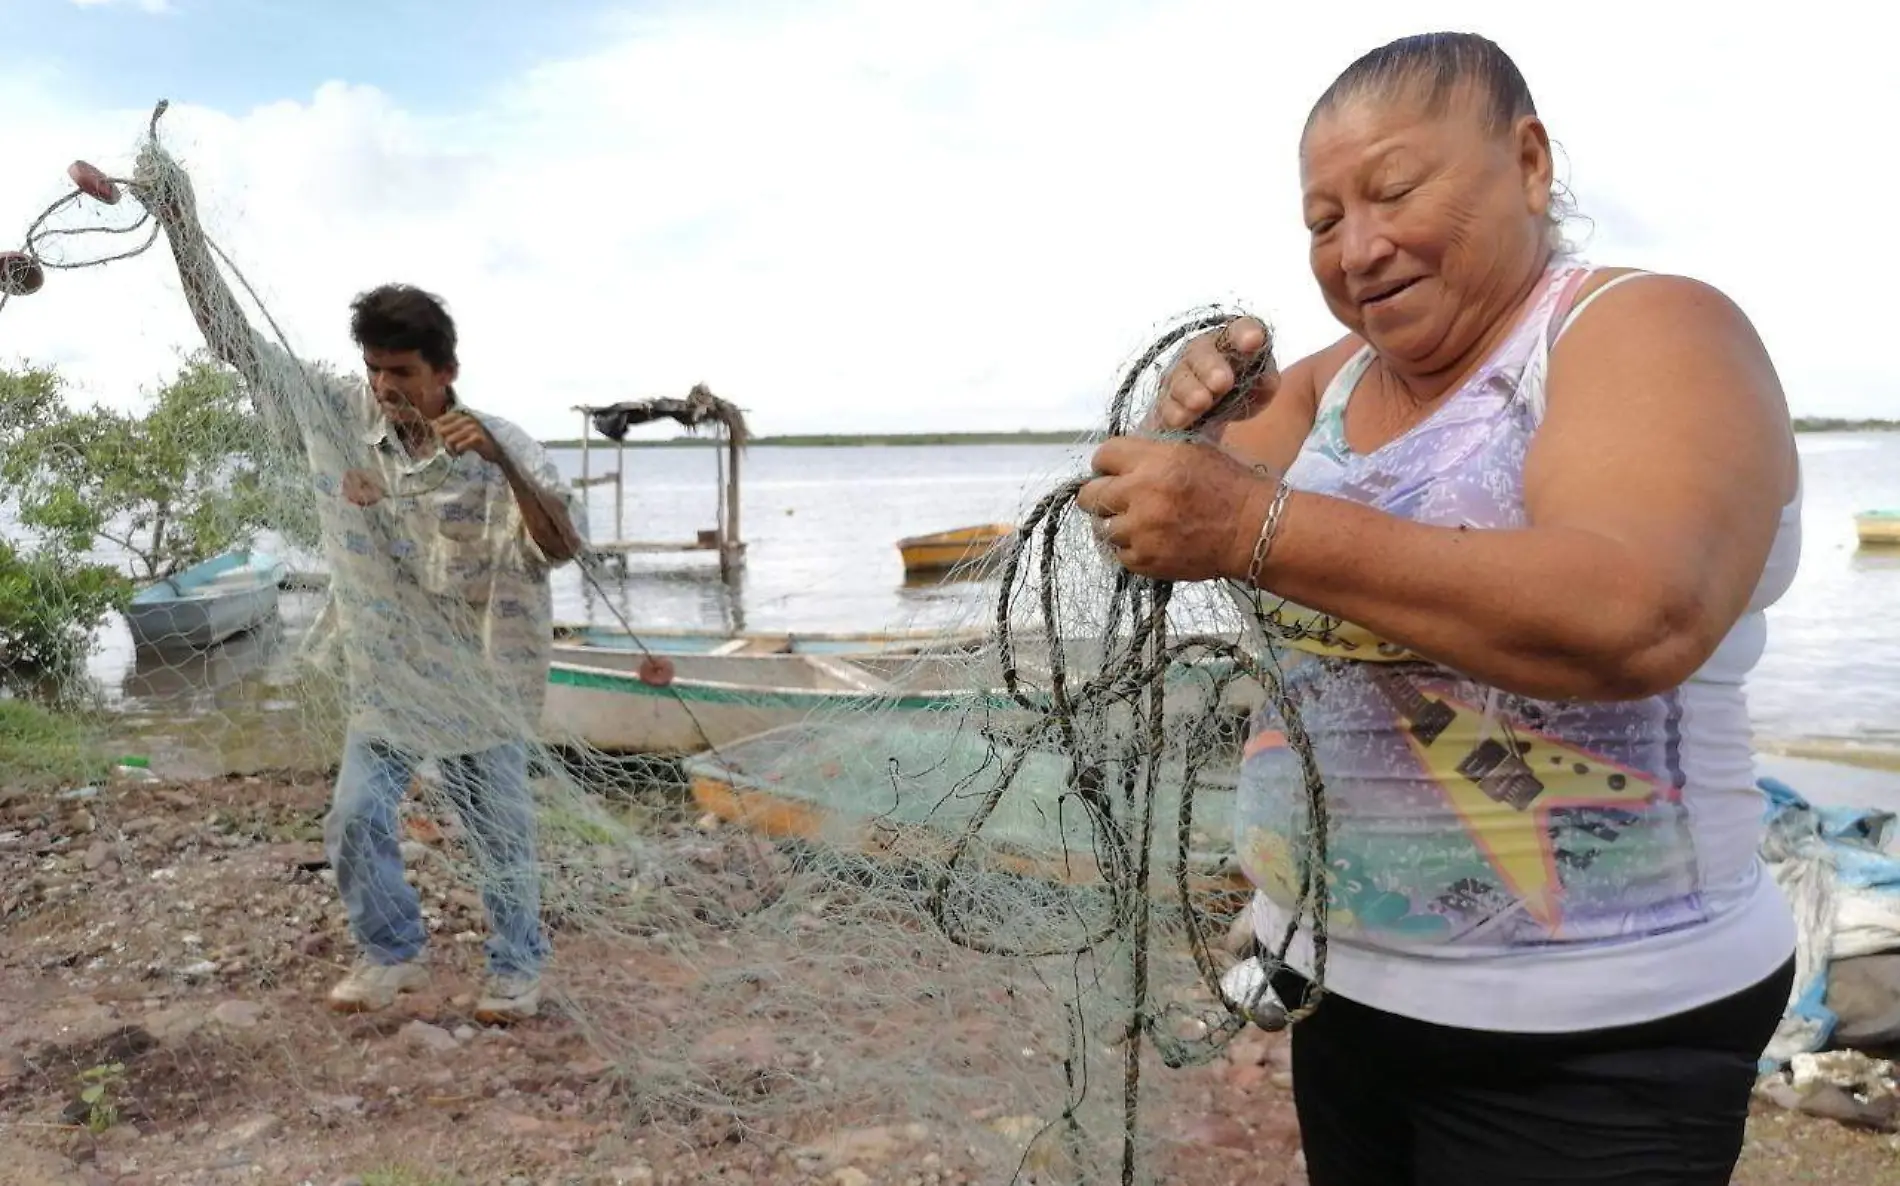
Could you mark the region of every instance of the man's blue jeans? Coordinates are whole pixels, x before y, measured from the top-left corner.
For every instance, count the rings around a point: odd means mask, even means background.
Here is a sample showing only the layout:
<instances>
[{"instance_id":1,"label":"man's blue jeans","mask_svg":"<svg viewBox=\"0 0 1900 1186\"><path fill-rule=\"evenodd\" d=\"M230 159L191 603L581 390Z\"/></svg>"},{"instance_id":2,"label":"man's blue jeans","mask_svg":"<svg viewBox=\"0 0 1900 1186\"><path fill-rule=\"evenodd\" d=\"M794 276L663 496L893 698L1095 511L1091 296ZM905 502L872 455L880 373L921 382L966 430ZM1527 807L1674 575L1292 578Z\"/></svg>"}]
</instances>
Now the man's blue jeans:
<instances>
[{"instance_id":1,"label":"man's blue jeans","mask_svg":"<svg viewBox=\"0 0 1900 1186\"><path fill-rule=\"evenodd\" d=\"M326 848L357 946L373 963L389 964L407 961L420 952L426 940L417 891L405 881L398 834L399 808L420 759L383 743L353 733L348 737L325 829ZM526 746L516 743L473 754L438 759L444 786L466 830L490 930L485 950L491 973L537 975L547 956L547 942L541 926L539 872L535 856L535 815L528 785Z\"/></svg>"}]
</instances>

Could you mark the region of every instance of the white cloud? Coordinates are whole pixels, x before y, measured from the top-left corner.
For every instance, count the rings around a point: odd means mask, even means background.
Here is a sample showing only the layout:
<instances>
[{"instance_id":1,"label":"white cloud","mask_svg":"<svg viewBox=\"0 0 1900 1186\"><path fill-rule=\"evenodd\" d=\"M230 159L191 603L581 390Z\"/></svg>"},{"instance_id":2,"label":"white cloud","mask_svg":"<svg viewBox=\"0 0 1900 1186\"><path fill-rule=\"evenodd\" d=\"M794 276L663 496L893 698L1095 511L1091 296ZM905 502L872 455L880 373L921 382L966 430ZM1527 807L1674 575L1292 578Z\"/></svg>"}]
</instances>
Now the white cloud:
<instances>
[{"instance_id":1,"label":"white cloud","mask_svg":"<svg viewBox=\"0 0 1900 1186\"><path fill-rule=\"evenodd\" d=\"M305 352L349 363L345 303L358 289L405 278L445 294L462 324L467 395L547 436L573 431L572 403L681 392L699 379L748 408L761 431L1074 427L1097 421L1116 371L1160 320L1206 301L1240 297L1275 320L1288 356L1337 336L1306 269L1294 146L1310 102L1357 53L1419 27L1414 5L1361 4L1350 21L1208 0L1156 5L1067 3L801 6L766 16L706 10L623 20L594 52L497 82L483 104L447 119L409 113L371 86L336 84L245 113L178 106L166 118L167 138L194 174L209 222ZM1517 57L1563 150L1582 209L1594 217L1593 258L1697 274L1728 289L1757 320L1799 411L1900 415L1900 365L1870 349L1888 333L1885 250L1867 235L1900 177L1880 138L1900 107L1900 85L1865 17L1851 40L1826 23L1711 22L1661 5L1600 6L1582 23L1548 7L1473 3L1434 13L1433 24L1486 31ZM154 381L195 338L163 252L106 268L53 275L43 293L0 312L0 354L50 358L104 399ZM43 80L2 83L0 229L10 236L61 189L64 165L76 155L125 172L145 113L85 110Z\"/></svg>"},{"instance_id":2,"label":"white cloud","mask_svg":"<svg viewBox=\"0 0 1900 1186\"><path fill-rule=\"evenodd\" d=\"M75 6L85 8L112 7L130 7L149 14L165 14L175 10L170 0L69 0Z\"/></svg>"}]
</instances>

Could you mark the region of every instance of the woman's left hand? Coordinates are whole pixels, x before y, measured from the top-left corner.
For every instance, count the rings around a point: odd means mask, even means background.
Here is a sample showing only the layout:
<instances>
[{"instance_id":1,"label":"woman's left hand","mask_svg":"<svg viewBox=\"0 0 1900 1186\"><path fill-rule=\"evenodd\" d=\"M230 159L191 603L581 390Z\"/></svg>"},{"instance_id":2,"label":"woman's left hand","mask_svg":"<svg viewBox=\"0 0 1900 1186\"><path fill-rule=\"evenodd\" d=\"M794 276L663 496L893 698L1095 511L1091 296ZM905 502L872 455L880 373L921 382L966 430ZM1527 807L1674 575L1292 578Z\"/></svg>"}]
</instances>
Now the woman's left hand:
<instances>
[{"instance_id":1,"label":"woman's left hand","mask_svg":"<svg viewBox=\"0 0 1900 1186\"><path fill-rule=\"evenodd\" d=\"M1254 542L1276 488L1269 479L1216 448L1199 442L1169 442L1123 437L1104 441L1091 459L1096 476L1082 487L1075 500L1078 508L1102 519L1100 532L1126 570L1153 579L1192 581L1239 577L1247 571Z\"/></svg>"}]
</instances>

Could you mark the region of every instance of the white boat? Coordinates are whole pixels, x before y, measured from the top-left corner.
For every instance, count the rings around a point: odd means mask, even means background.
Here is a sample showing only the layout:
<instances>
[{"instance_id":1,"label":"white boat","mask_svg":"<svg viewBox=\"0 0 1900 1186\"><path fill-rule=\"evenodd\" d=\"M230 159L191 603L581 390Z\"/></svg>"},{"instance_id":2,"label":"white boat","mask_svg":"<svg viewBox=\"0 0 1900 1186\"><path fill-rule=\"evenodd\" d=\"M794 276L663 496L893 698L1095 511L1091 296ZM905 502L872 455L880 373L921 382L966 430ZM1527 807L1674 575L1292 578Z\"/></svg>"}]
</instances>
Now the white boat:
<instances>
[{"instance_id":1,"label":"white boat","mask_svg":"<svg viewBox=\"0 0 1900 1186\"><path fill-rule=\"evenodd\" d=\"M1009 714L1018 708L1005 692L997 656L980 631L725 635L688 631L641 631L638 635L576 627L558 627L541 728L544 740L582 744L607 753L688 754L725 746L745 737L824 716L834 718L853 712L942 713L982 707ZM1047 647L1032 638L1023 645L1014 659L1030 688L1048 687ZM1258 705L1257 689L1237 685L1229 689L1224 708L1241 715ZM670 682L649 684L639 673L649 655L666 658L672 667Z\"/></svg>"},{"instance_id":2,"label":"white boat","mask_svg":"<svg viewBox=\"0 0 1900 1186\"><path fill-rule=\"evenodd\" d=\"M253 628L274 616L279 606L279 584L286 570L283 561L264 553L231 552L196 565L139 590L123 612L136 647L158 649L205 649Z\"/></svg>"},{"instance_id":3,"label":"white boat","mask_svg":"<svg viewBox=\"0 0 1900 1186\"><path fill-rule=\"evenodd\" d=\"M725 634L686 630L641 630L638 634L594 628L558 626L543 716L543 737L551 741L578 741L608 753L683 754L697 752L826 711L868 706L927 709L968 702L970 690L905 691L887 677L903 672L905 688L918 689L917 656L936 650L954 652L976 644L981 634L952 632L776 633ZM652 684L640 679L639 669L649 655L666 658L672 666L670 683ZM877 656L895 665L877 672L855 662ZM955 667L942 669L945 680L967 672L968 660L957 660Z\"/></svg>"}]
</instances>

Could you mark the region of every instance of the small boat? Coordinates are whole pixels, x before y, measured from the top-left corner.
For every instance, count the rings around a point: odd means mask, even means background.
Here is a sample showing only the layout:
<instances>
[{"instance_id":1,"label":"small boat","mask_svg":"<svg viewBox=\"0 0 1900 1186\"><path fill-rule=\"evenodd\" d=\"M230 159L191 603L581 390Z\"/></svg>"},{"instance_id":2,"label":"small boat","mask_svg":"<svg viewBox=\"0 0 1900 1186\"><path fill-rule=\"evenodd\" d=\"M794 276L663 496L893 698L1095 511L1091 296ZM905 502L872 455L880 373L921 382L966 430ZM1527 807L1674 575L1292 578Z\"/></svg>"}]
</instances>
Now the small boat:
<instances>
[{"instance_id":1,"label":"small boat","mask_svg":"<svg viewBox=\"0 0 1900 1186\"><path fill-rule=\"evenodd\" d=\"M936 630L924 629L851 632L787 631L724 632L673 628L641 629L634 633L620 628L558 623L553 629L556 653L577 655L599 651L652 653L670 656L701 655L713 657L803 654L843 655L912 654L947 648L959 649L980 643L984 633L977 629Z\"/></svg>"},{"instance_id":2,"label":"small boat","mask_svg":"<svg viewBox=\"0 0 1900 1186\"><path fill-rule=\"evenodd\" d=\"M136 647L160 649L205 649L267 621L277 612L285 563L272 555L249 552L231 552L191 567L139 590L123 613Z\"/></svg>"},{"instance_id":3,"label":"small boat","mask_svg":"<svg viewBox=\"0 0 1900 1186\"><path fill-rule=\"evenodd\" d=\"M1855 518L1857 533L1861 546L1900 546L1900 509L1881 509L1861 512Z\"/></svg>"},{"instance_id":4,"label":"small boat","mask_svg":"<svg viewBox=\"0 0 1900 1186\"><path fill-rule=\"evenodd\" d=\"M579 627L558 627L544 707L541 734L548 741L579 741L604 753L676 755L717 748L772 729L813 720L898 713L900 719L977 709L987 716L1020 710L1005 690L998 653L982 632L901 632L850 634L721 635L713 632L643 631L637 635ZM1028 638L1013 657L1035 700L1048 685L1049 659L1046 642ZM1176 675L1185 712L1200 704L1195 686L1218 674L1223 664L1205 661ZM1221 709L1242 717L1259 704L1257 688L1237 683L1229 687ZM1092 665L1085 647L1064 648L1072 681ZM652 657L665 658L668 675L656 681L643 672Z\"/></svg>"},{"instance_id":5,"label":"small boat","mask_svg":"<svg viewBox=\"0 0 1900 1186\"><path fill-rule=\"evenodd\" d=\"M1015 525L993 523L966 527L901 539L897 544L906 573L940 573L979 564L1015 538L1018 530Z\"/></svg>"},{"instance_id":6,"label":"small boat","mask_svg":"<svg viewBox=\"0 0 1900 1186\"><path fill-rule=\"evenodd\" d=\"M271 617L250 630L209 648L176 651L140 648L135 651L133 669L127 672L121 685L122 694L131 700L188 702L222 690L258 674L283 652L287 631L281 617Z\"/></svg>"},{"instance_id":7,"label":"small boat","mask_svg":"<svg viewBox=\"0 0 1900 1186\"><path fill-rule=\"evenodd\" d=\"M946 858L1001 775L1006 757L983 732L951 719L920 714L898 726L873 720L825 721L782 727L682 762L697 808L774 838L795 838L876 857L936 864ZM1070 797L1070 759L1058 751L1037 749L1028 754L967 855L968 867L1074 885L1100 881L1098 857L1105 846L1088 811ZM1231 837L1235 794L1232 772L1217 768L1206 773L1193 798L1189 851L1190 881L1198 891L1244 893L1244 878L1233 856ZM1165 772L1157 791L1153 835L1154 893L1171 895L1173 862L1179 851L1180 774ZM1109 770L1104 781L1115 786L1121 774Z\"/></svg>"},{"instance_id":8,"label":"small boat","mask_svg":"<svg viewBox=\"0 0 1900 1186\"><path fill-rule=\"evenodd\" d=\"M880 708L929 709L967 701L971 691L922 689L933 669L915 667L917 656L932 653L954 654L979 644L982 633L933 631L736 633L666 629L637 631L557 625L543 718L543 735L550 740L575 739L606 753L681 754L696 752L823 712L875 704ZM671 677L659 684L641 677L641 668L651 655L666 658ZM894 681L855 662L876 657L887 659L902 676ZM965 670L942 670L947 690L956 688L950 677Z\"/></svg>"}]
</instances>

